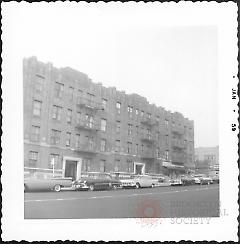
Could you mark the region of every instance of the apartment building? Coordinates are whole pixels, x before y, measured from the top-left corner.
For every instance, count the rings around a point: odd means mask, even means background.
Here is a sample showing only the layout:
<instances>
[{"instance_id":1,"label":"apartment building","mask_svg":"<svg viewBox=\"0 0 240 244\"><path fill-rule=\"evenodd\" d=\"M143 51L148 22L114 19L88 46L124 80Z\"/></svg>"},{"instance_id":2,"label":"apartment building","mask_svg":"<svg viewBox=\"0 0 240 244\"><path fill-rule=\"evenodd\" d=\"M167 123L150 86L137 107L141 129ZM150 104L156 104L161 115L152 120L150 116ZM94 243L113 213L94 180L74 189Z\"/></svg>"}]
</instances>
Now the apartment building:
<instances>
[{"instance_id":1,"label":"apartment building","mask_svg":"<svg viewBox=\"0 0 240 244\"><path fill-rule=\"evenodd\" d=\"M99 83L93 83L87 75L68 67L64 68L56 68L50 63L43 63L32 57L23 60L24 109L24 165L25 171L33 174L41 172L59 175L76 179L85 171L112 172L125 172L135 174L175 174L182 173L189 167L194 165L194 122L186 118L180 113L168 111L161 107L149 103L146 98L135 94L127 94L123 91L119 91L114 87L105 87Z\"/></svg>"},{"instance_id":2,"label":"apartment building","mask_svg":"<svg viewBox=\"0 0 240 244\"><path fill-rule=\"evenodd\" d=\"M201 147L195 148L195 164L196 172L201 172L208 173L213 172L218 173L219 169L219 146L214 146L216 147Z\"/></svg>"}]
</instances>

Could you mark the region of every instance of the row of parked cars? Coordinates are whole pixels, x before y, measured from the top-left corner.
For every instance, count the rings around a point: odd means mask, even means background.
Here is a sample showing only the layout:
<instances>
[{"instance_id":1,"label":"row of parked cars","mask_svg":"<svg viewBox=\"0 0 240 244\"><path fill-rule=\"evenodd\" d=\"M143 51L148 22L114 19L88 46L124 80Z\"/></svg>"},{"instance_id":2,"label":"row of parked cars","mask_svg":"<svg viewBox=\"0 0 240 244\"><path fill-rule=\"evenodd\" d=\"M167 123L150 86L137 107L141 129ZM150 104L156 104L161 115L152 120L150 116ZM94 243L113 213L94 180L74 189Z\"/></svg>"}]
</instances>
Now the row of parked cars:
<instances>
[{"instance_id":1,"label":"row of parked cars","mask_svg":"<svg viewBox=\"0 0 240 244\"><path fill-rule=\"evenodd\" d=\"M170 181L171 185L192 185L196 184L201 185L208 185L216 183L218 184L219 182L219 177L217 175L210 177L203 174L198 174L200 175L193 175L195 176L187 175L183 175L175 179L171 179Z\"/></svg>"},{"instance_id":2,"label":"row of parked cars","mask_svg":"<svg viewBox=\"0 0 240 244\"><path fill-rule=\"evenodd\" d=\"M45 190L53 190L57 192L64 188L70 188L73 190L88 190L92 191L97 190L107 190L111 189L115 190L121 188L133 188L154 187L162 185L173 185L171 186L180 185L205 184L210 184L214 183L213 179L202 175L191 177L186 175L176 179L171 179L166 176L159 177L147 175L130 175L123 177L118 176L120 175L115 175L115 177L107 173L92 172L83 174L81 178L74 181L70 178L62 178L40 179L35 179L29 178L24 181L24 191Z\"/></svg>"}]
</instances>

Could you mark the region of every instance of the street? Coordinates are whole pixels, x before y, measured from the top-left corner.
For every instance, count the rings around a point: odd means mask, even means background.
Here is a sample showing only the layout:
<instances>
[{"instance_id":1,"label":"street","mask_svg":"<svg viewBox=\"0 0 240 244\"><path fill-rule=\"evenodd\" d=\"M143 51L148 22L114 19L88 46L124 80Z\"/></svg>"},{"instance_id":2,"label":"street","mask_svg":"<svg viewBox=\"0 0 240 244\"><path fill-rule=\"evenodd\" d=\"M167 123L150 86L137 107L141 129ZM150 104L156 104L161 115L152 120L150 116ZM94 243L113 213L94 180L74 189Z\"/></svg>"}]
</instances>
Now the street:
<instances>
[{"instance_id":1,"label":"street","mask_svg":"<svg viewBox=\"0 0 240 244\"><path fill-rule=\"evenodd\" d=\"M174 186L157 187L153 188L131 189L121 189L113 191L62 191L58 193L54 192L38 192L24 193L25 197L24 212L25 219L64 219L68 218L72 219L93 218L153 218L188 217L219 217L219 185L214 184L212 185Z\"/></svg>"}]
</instances>

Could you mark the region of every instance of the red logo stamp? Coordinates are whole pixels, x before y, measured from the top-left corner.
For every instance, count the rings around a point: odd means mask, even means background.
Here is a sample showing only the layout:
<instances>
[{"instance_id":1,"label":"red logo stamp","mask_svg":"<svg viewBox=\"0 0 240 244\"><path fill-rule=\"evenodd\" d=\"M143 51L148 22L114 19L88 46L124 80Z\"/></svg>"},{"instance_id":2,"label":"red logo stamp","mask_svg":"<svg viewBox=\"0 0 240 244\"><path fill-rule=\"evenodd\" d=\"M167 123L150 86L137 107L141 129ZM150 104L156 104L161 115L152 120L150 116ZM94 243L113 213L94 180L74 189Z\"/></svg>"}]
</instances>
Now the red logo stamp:
<instances>
[{"instance_id":1,"label":"red logo stamp","mask_svg":"<svg viewBox=\"0 0 240 244\"><path fill-rule=\"evenodd\" d=\"M142 199L144 200L140 200L138 204L136 209L137 217L140 223L144 225L148 225L152 226L162 222L161 219L161 212L160 205L159 201L152 199Z\"/></svg>"}]
</instances>

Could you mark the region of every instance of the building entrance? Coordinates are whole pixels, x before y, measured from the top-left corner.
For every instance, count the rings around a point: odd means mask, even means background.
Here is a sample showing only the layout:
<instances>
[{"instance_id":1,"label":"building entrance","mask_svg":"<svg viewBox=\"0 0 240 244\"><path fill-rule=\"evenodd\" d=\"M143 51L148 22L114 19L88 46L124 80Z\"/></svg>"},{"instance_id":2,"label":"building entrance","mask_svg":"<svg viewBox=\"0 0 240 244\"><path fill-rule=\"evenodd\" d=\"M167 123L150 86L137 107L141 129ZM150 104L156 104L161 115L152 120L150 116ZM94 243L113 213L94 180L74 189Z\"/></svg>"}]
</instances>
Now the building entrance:
<instances>
[{"instance_id":1,"label":"building entrance","mask_svg":"<svg viewBox=\"0 0 240 244\"><path fill-rule=\"evenodd\" d=\"M141 165L136 165L136 173L137 175L142 174L142 170L143 166Z\"/></svg>"},{"instance_id":2,"label":"building entrance","mask_svg":"<svg viewBox=\"0 0 240 244\"><path fill-rule=\"evenodd\" d=\"M143 163L136 163L135 161L134 166L134 174L140 175L145 174L145 164Z\"/></svg>"},{"instance_id":3,"label":"building entrance","mask_svg":"<svg viewBox=\"0 0 240 244\"><path fill-rule=\"evenodd\" d=\"M74 161L66 160L65 173L65 177L71 177L73 181L76 180L77 166L77 161Z\"/></svg>"}]
</instances>

